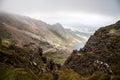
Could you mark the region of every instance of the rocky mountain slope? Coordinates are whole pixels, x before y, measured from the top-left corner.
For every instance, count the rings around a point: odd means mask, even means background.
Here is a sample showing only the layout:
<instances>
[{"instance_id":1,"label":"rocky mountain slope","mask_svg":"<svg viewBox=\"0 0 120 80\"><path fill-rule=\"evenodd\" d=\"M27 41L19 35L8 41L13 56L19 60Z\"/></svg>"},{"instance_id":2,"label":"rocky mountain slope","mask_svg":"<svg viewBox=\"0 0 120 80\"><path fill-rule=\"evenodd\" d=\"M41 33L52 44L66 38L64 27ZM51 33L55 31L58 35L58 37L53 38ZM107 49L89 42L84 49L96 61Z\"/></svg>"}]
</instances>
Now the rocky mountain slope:
<instances>
[{"instance_id":1,"label":"rocky mountain slope","mask_svg":"<svg viewBox=\"0 0 120 80\"><path fill-rule=\"evenodd\" d=\"M41 44L43 47L42 42L48 43L53 45L64 46L69 45L69 43L80 42L84 42L84 39L76 37L75 37L69 33L63 28L61 24L50 25L46 23L39 20L36 20L28 17L16 15L15 14L1 13L0 14L0 23L1 27L0 27L2 32L0 32L2 34L6 33L4 34L6 35L0 35L4 38L8 38L9 36L12 40L13 41L19 45L20 46L24 46L22 45L32 42L36 43L34 42L40 43L41 41Z\"/></svg>"},{"instance_id":2,"label":"rocky mountain slope","mask_svg":"<svg viewBox=\"0 0 120 80\"><path fill-rule=\"evenodd\" d=\"M69 53L71 53L72 49L74 43L78 42L83 43L85 43L84 39L80 37L78 37L71 31L68 32L66 29L64 29L62 25L58 23L53 25L50 25L46 23L39 20L37 20L24 16L17 15L8 13L2 13L1 11L0 16L0 36L3 41L17 45L18 47L31 46L31 44L36 44L34 45L39 46L41 47L48 58L51 58L58 62L59 60L59 63L63 63L70 54L66 54ZM50 55L56 56L54 57L48 56ZM62 54L65 57L61 57ZM56 54L51 54L54 53Z\"/></svg>"},{"instance_id":3,"label":"rocky mountain slope","mask_svg":"<svg viewBox=\"0 0 120 80\"><path fill-rule=\"evenodd\" d=\"M89 80L120 80L120 21L117 22L117 23L104 27L101 28L95 32L93 36L92 35L86 44L85 47L81 49L78 51L74 50L70 57L69 57L65 63L66 66L72 69L81 75L87 77L88 79Z\"/></svg>"},{"instance_id":4,"label":"rocky mountain slope","mask_svg":"<svg viewBox=\"0 0 120 80\"><path fill-rule=\"evenodd\" d=\"M63 65L56 63L58 62L62 63L65 61L60 61L60 59L65 59L66 53L70 54L70 48L65 48L68 47L72 44L71 43L84 41L85 40L75 35L71 30L67 30L67 31L59 24L50 25L43 22L26 17L18 16L19 15L5 14L1 13L0 16L0 80L120 80L120 21L114 24L104 27L101 28L92 35L89 39L84 48L80 49L79 51L75 50L73 52ZM65 53L65 55L63 54L61 53ZM51 59L55 59L54 61Z\"/></svg>"},{"instance_id":5,"label":"rocky mountain slope","mask_svg":"<svg viewBox=\"0 0 120 80\"><path fill-rule=\"evenodd\" d=\"M1 37L0 39L0 80L83 80L82 77L81 77L76 73L72 70L70 69L65 68L67 67L62 66L59 64L54 63L54 61L43 56L43 52L42 48L41 48L38 46L35 48L28 46L23 47L23 48L16 46L13 44L7 44L1 40Z\"/></svg>"}]
</instances>

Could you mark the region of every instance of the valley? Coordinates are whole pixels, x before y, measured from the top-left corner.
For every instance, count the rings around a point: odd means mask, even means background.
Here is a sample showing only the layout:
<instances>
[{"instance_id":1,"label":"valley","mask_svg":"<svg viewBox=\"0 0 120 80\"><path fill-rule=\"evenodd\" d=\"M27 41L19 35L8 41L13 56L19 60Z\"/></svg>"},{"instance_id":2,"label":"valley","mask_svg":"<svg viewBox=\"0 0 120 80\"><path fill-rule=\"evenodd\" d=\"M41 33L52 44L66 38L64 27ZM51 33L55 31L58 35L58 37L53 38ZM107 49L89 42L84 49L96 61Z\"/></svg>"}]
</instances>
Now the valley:
<instances>
[{"instance_id":1,"label":"valley","mask_svg":"<svg viewBox=\"0 0 120 80\"><path fill-rule=\"evenodd\" d=\"M11 42L9 43L13 43L18 46L21 47L29 45L34 44L34 46L39 46L45 51L52 48L53 49L52 52L61 53L63 52L63 54L68 53L66 57L69 56L72 51L73 48L75 43L83 43L87 42L82 37L78 37L75 33L70 30L65 29L61 24L57 23L53 25L50 25L44 22L30 18L25 16L21 16L12 14L4 13L0 13L0 25L1 23L0 31L1 29L0 35L3 40L6 40ZM56 51L57 48L60 51Z\"/></svg>"},{"instance_id":2,"label":"valley","mask_svg":"<svg viewBox=\"0 0 120 80\"><path fill-rule=\"evenodd\" d=\"M58 23L51 25L39 20L34 19L29 17L17 15L16 14L4 13L0 13L0 80L119 80L120 78L120 45L120 21L117 22L108 26L102 27L100 28L93 34L93 30L90 29L92 32L88 33L87 30L83 32L79 30L73 30L65 28L59 23Z\"/></svg>"}]
</instances>

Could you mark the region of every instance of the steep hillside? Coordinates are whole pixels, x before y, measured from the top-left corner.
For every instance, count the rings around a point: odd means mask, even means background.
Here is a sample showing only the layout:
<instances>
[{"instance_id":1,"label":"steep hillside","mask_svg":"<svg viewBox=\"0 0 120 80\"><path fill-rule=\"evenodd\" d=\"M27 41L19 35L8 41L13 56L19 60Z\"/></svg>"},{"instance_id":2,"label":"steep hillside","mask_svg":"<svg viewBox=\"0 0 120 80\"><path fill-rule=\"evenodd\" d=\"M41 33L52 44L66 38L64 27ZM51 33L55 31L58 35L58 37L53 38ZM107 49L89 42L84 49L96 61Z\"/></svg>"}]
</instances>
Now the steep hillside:
<instances>
[{"instance_id":1,"label":"steep hillside","mask_svg":"<svg viewBox=\"0 0 120 80\"><path fill-rule=\"evenodd\" d=\"M82 42L85 40L83 39L77 38L73 36L68 33L67 32L60 24L52 25L47 24L44 22L30 18L28 17L16 15L5 13L0 13L0 24L4 26L4 30L2 30L1 34L3 34L6 30L9 34L7 35L11 35L10 37L19 45L21 46L25 44L26 42L29 43L31 41L37 42L38 44L38 40L40 43L40 41L52 44L53 45L57 45L62 46L60 45L64 46L70 44L68 43L79 42L77 41ZM1 29L3 28L1 27L0 27Z\"/></svg>"},{"instance_id":2,"label":"steep hillside","mask_svg":"<svg viewBox=\"0 0 120 80\"><path fill-rule=\"evenodd\" d=\"M90 38L83 49L79 49L81 50L79 51L74 50L72 54L67 60L65 63L65 65L72 69L83 76L87 77L88 79L89 80L120 80L120 21L118 21L118 22L112 25L106 26L108 27L103 27L96 31L93 36L90 37Z\"/></svg>"},{"instance_id":3,"label":"steep hillside","mask_svg":"<svg viewBox=\"0 0 120 80\"><path fill-rule=\"evenodd\" d=\"M83 43L85 42L83 38L77 37L76 37L74 33L69 32L65 29L63 28L61 24L58 23L53 25L50 25L46 23L39 20L36 20L25 16L21 16L13 14L5 13L0 13L0 36L3 41L8 41L20 47L29 46L31 45L29 44L35 44L36 46L40 46L42 48L44 52L46 57L54 59L56 61L57 59L57 62L63 64L66 59L70 54L72 50L73 46L76 42ZM50 55L56 56L54 57L48 56ZM60 56L63 55L64 57ZM53 54L54 53L56 54Z\"/></svg>"},{"instance_id":4,"label":"steep hillside","mask_svg":"<svg viewBox=\"0 0 120 80\"><path fill-rule=\"evenodd\" d=\"M84 80L83 78L72 70L60 65L61 64L58 64L54 63L54 61L43 56L43 51L39 46L35 47L33 47L27 46L22 48L18 47L11 43L9 44L5 44L5 42L0 40L0 80Z\"/></svg>"}]
</instances>

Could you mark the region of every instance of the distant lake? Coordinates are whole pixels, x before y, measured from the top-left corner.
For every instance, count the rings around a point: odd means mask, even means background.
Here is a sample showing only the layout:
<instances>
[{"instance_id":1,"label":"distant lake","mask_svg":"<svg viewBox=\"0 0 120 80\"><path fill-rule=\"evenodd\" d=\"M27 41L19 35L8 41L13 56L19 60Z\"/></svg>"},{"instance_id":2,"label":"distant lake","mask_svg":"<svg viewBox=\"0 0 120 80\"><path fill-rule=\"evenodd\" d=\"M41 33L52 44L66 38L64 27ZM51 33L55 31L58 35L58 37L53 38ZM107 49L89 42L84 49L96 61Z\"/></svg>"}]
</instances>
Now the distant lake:
<instances>
[{"instance_id":1,"label":"distant lake","mask_svg":"<svg viewBox=\"0 0 120 80\"><path fill-rule=\"evenodd\" d=\"M80 43L75 43L74 46L74 50L81 50L79 49L84 47L84 44Z\"/></svg>"}]
</instances>

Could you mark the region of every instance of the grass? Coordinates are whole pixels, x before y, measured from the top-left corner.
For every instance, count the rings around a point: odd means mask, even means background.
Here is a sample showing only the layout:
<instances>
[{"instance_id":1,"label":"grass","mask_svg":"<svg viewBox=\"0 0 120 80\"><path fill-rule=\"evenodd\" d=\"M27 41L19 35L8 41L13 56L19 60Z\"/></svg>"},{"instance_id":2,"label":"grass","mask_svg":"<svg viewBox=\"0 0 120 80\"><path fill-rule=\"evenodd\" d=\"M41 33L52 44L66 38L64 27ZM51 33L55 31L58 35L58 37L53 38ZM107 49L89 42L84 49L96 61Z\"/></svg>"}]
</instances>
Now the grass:
<instances>
[{"instance_id":1,"label":"grass","mask_svg":"<svg viewBox=\"0 0 120 80\"><path fill-rule=\"evenodd\" d=\"M19 67L21 68L16 68L12 66L0 63L0 80L54 80L54 74L57 74L59 76L60 80L109 80L110 76L109 77L106 73L99 71L98 71L94 73L93 74L93 75L85 77L85 78L81 76L72 70L67 68L63 67L59 70L46 72L42 74L39 75L39 77L35 77L38 75L33 73L34 70L29 71L31 70L24 68ZM30 49L29 48L25 48L25 51L21 49L16 52L14 51L16 50L11 50L8 48L11 44L9 40L5 40L1 42L2 45L0 47L0 51L4 53L5 54L13 55L16 54L18 55L17 59L23 60L25 62L23 63L28 64L27 57L25 55L30 52ZM112 70L114 74L114 80L120 80L120 59L118 55L114 55L113 54L112 59L115 63L112 65L111 66ZM43 55L47 57L47 58L52 59L57 63L63 64L66 58L65 54L59 53L48 53ZM36 57L34 61L38 64L42 65L43 63L41 59L39 58L41 57ZM82 54L75 54L80 57L84 57L84 55ZM115 40L117 38L118 40L119 36L115 37L114 36ZM93 55L93 53L89 53L89 55ZM111 31L114 32L114 31L115 30ZM24 65L24 64L20 64L23 65ZM24 60L22 59L26 59ZM85 64L87 64L86 62Z\"/></svg>"},{"instance_id":2,"label":"grass","mask_svg":"<svg viewBox=\"0 0 120 80\"><path fill-rule=\"evenodd\" d=\"M10 34L6 31L3 25L0 25L0 36L3 38L10 38Z\"/></svg>"},{"instance_id":3,"label":"grass","mask_svg":"<svg viewBox=\"0 0 120 80\"><path fill-rule=\"evenodd\" d=\"M46 72L48 73L44 73L40 75L40 79L38 80L54 80L54 78L52 74L52 72Z\"/></svg>"},{"instance_id":4,"label":"grass","mask_svg":"<svg viewBox=\"0 0 120 80\"><path fill-rule=\"evenodd\" d=\"M117 31L118 30L112 29L108 32L111 33L116 33Z\"/></svg>"},{"instance_id":5,"label":"grass","mask_svg":"<svg viewBox=\"0 0 120 80\"><path fill-rule=\"evenodd\" d=\"M16 68L12 66L1 63L0 64L0 80L37 80L39 79L35 76L28 70L24 67L25 68Z\"/></svg>"},{"instance_id":6,"label":"grass","mask_svg":"<svg viewBox=\"0 0 120 80\"><path fill-rule=\"evenodd\" d=\"M64 63L67 57L65 54L61 53L50 52L52 53L47 53L43 55L49 59L53 59L55 63L62 64Z\"/></svg>"},{"instance_id":7,"label":"grass","mask_svg":"<svg viewBox=\"0 0 120 80\"><path fill-rule=\"evenodd\" d=\"M34 60L36 63L41 65L44 64L41 58L37 57L39 58L35 58L35 60Z\"/></svg>"},{"instance_id":8,"label":"grass","mask_svg":"<svg viewBox=\"0 0 120 80\"><path fill-rule=\"evenodd\" d=\"M13 50L9 50L5 48L0 48L0 51L4 53L5 54L11 55L15 54L15 51Z\"/></svg>"},{"instance_id":9,"label":"grass","mask_svg":"<svg viewBox=\"0 0 120 80\"><path fill-rule=\"evenodd\" d=\"M86 80L84 78L72 70L70 69L68 69L64 67L61 67L63 68L55 72L59 75L59 76L61 80Z\"/></svg>"},{"instance_id":10,"label":"grass","mask_svg":"<svg viewBox=\"0 0 120 80\"><path fill-rule=\"evenodd\" d=\"M112 70L114 74L114 78L116 78L113 80L120 80L120 56L116 54L115 53L112 57L112 59L114 63L115 64L111 65Z\"/></svg>"},{"instance_id":11,"label":"grass","mask_svg":"<svg viewBox=\"0 0 120 80\"><path fill-rule=\"evenodd\" d=\"M3 39L2 41L2 45L6 47L9 47L11 45L11 41L8 39Z\"/></svg>"},{"instance_id":12,"label":"grass","mask_svg":"<svg viewBox=\"0 0 120 80\"><path fill-rule=\"evenodd\" d=\"M111 39L116 40L120 40L120 36L115 36L111 37Z\"/></svg>"},{"instance_id":13,"label":"grass","mask_svg":"<svg viewBox=\"0 0 120 80\"><path fill-rule=\"evenodd\" d=\"M57 78L61 80L86 80L78 74L72 70L70 69L65 68L67 67L63 67L59 70L57 70L53 72L42 73L44 74L40 75L40 80L57 80L55 77L55 73L57 77Z\"/></svg>"},{"instance_id":14,"label":"grass","mask_svg":"<svg viewBox=\"0 0 120 80\"><path fill-rule=\"evenodd\" d=\"M15 74L15 79L18 80L37 80L37 76L36 78L30 71L25 68L18 68L20 69L16 69L14 76Z\"/></svg>"},{"instance_id":15,"label":"grass","mask_svg":"<svg viewBox=\"0 0 120 80\"><path fill-rule=\"evenodd\" d=\"M14 69L12 66L9 66L2 63L0 63L0 80L15 80L14 75L15 70Z\"/></svg>"},{"instance_id":16,"label":"grass","mask_svg":"<svg viewBox=\"0 0 120 80\"><path fill-rule=\"evenodd\" d=\"M96 72L91 76L86 80L110 80L110 76L107 74L103 72L99 71Z\"/></svg>"}]
</instances>

